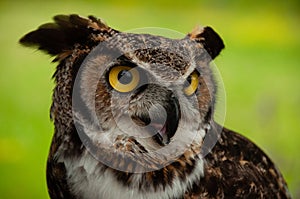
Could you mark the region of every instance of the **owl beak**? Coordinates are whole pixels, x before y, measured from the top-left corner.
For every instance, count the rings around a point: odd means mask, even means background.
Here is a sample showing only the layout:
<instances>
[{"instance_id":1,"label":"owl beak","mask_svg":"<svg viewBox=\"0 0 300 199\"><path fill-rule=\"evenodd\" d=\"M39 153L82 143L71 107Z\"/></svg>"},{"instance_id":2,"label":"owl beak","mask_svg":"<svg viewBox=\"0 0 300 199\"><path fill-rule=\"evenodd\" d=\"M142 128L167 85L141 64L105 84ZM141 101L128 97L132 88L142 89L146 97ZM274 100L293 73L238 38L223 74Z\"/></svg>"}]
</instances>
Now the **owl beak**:
<instances>
[{"instance_id":1,"label":"owl beak","mask_svg":"<svg viewBox=\"0 0 300 199\"><path fill-rule=\"evenodd\" d=\"M165 124L159 123L151 123L148 128L149 128L151 132L154 132L155 136L154 134L154 139L161 145L165 145L169 144L170 140L170 139L167 133L166 122Z\"/></svg>"},{"instance_id":2,"label":"owl beak","mask_svg":"<svg viewBox=\"0 0 300 199\"><path fill-rule=\"evenodd\" d=\"M142 117L141 115L137 116L136 115L132 116L131 117L134 122L140 126L144 126L149 134L150 134L152 138L156 142L161 146L164 146L170 143L171 139L175 134L177 130L179 122L181 115L180 108L178 100L174 97L170 97L168 101L167 105L163 106L167 115L166 114L166 119L165 117L159 118L152 118L153 120L150 119L149 114L144 114ZM159 113L153 114L156 115L164 115Z\"/></svg>"},{"instance_id":3,"label":"owl beak","mask_svg":"<svg viewBox=\"0 0 300 199\"><path fill-rule=\"evenodd\" d=\"M148 127L152 133L153 131L154 133L153 139L162 146L164 146L170 143L171 139L175 134L177 130L180 117L181 117L180 111L180 107L177 98L173 97L172 97L167 107L165 107L167 113L167 117L166 121L163 122L165 123L155 122L151 122Z\"/></svg>"}]
</instances>

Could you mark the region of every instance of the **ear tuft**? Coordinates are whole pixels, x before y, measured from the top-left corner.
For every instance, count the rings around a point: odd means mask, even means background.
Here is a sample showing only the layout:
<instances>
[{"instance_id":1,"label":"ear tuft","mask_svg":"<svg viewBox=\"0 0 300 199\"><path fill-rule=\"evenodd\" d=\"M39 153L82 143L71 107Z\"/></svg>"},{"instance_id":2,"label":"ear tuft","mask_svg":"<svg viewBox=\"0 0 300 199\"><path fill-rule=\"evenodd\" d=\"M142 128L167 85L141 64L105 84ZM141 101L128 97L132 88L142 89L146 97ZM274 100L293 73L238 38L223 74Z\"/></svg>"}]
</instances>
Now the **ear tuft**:
<instances>
[{"instance_id":1,"label":"ear tuft","mask_svg":"<svg viewBox=\"0 0 300 199\"><path fill-rule=\"evenodd\" d=\"M75 44L87 45L91 45L91 43L98 43L106 39L119 31L114 30L109 27L99 19L94 18L96 17L91 16L88 18L79 17L81 16L75 14L71 15L58 15L54 17L54 23L48 23L41 25L38 29L27 34L24 37L20 39L20 44L31 47L35 47L48 53L51 55L58 55L65 52L73 49Z\"/></svg>"},{"instance_id":2,"label":"ear tuft","mask_svg":"<svg viewBox=\"0 0 300 199\"><path fill-rule=\"evenodd\" d=\"M189 38L196 41L197 42L201 43L206 51L208 52L212 59L214 59L221 51L225 46L221 38L211 27L207 27L201 28L198 26L189 34L188 35Z\"/></svg>"}]
</instances>

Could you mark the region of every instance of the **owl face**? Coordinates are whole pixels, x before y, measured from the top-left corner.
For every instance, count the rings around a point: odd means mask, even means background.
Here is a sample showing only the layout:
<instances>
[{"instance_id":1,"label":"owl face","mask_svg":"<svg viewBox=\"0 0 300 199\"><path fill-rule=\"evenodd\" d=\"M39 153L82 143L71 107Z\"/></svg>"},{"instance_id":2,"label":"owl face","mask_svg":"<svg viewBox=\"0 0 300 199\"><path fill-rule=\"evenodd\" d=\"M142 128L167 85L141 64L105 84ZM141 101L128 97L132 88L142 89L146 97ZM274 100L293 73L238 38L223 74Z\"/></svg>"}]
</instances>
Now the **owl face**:
<instances>
[{"instance_id":1,"label":"owl face","mask_svg":"<svg viewBox=\"0 0 300 199\"><path fill-rule=\"evenodd\" d=\"M113 29L94 17L84 18L77 15L59 15L54 18L55 23L45 24L24 36L20 41L24 45L37 47L56 57L54 61L60 61L55 74L56 86L54 90L51 113L56 129L50 154L63 158L70 155L68 149L77 147L80 153L88 151L93 157L108 166L118 170L129 172L143 172L163 168L179 158L187 159L197 159L214 110L215 92L215 84L209 64L220 52L224 47L222 40L210 27L197 28L181 39L171 39L154 35L125 33Z\"/></svg>"},{"instance_id":2,"label":"owl face","mask_svg":"<svg viewBox=\"0 0 300 199\"><path fill-rule=\"evenodd\" d=\"M120 170L135 172L142 172L163 167L169 164L193 146L200 147L208 124L210 119L214 103L215 87L209 64L212 58L202 44L193 40L188 36L182 39L170 39L158 36L142 34L118 33L100 44L92 50L83 62L76 77L73 90L73 118L80 137L93 156L105 164Z\"/></svg>"}]
</instances>

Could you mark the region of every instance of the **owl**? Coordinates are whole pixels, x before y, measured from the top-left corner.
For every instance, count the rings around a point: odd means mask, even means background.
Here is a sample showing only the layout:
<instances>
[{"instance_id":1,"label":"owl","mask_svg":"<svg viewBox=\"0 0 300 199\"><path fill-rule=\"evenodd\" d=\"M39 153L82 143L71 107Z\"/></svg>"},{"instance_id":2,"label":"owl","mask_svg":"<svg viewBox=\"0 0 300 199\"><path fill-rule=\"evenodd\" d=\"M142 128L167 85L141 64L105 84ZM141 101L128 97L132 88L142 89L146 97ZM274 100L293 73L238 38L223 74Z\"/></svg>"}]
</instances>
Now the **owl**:
<instances>
[{"instance_id":1,"label":"owl","mask_svg":"<svg viewBox=\"0 0 300 199\"><path fill-rule=\"evenodd\" d=\"M21 38L20 43L26 46L37 48L55 57L54 62L59 62L54 75L55 83L50 114L54 123L55 129L47 162L47 182L49 194L52 199L67 198L86 199L186 199L209 198L290 198L286 183L280 172L267 155L251 141L241 135L226 128L214 121L214 117L217 86L210 64L224 47L222 39L211 27L196 28L181 39L174 39L148 34L137 34L119 31L112 28L93 16L86 18L75 15L59 15L54 17L54 23L45 24Z\"/></svg>"}]
</instances>

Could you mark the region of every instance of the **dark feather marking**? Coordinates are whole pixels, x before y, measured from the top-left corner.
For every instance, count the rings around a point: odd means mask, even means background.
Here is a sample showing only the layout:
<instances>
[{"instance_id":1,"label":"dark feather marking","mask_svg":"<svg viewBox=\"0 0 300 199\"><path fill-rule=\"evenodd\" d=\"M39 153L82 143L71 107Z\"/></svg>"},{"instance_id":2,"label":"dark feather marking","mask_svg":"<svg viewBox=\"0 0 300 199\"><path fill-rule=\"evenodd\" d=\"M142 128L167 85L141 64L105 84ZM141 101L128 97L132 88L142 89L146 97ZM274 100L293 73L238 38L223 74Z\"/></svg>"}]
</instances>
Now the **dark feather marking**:
<instances>
[{"instance_id":1,"label":"dark feather marking","mask_svg":"<svg viewBox=\"0 0 300 199\"><path fill-rule=\"evenodd\" d=\"M225 46L222 39L221 38L211 27L204 27L203 29L199 29L199 28L196 29L191 33L187 35L189 37L197 42L201 43L202 44L204 48L211 57L213 59L217 56L218 56L221 51Z\"/></svg>"},{"instance_id":2,"label":"dark feather marking","mask_svg":"<svg viewBox=\"0 0 300 199\"><path fill-rule=\"evenodd\" d=\"M54 163L51 159L47 164L47 179L48 191L51 199L66 199L64 198L72 199L76 197L72 195L70 191L70 187L68 185L66 178L66 172L65 165L62 163Z\"/></svg>"},{"instance_id":3,"label":"dark feather marking","mask_svg":"<svg viewBox=\"0 0 300 199\"><path fill-rule=\"evenodd\" d=\"M270 159L257 146L247 139L240 135L234 132L224 128L220 138L210 153L205 157L206 163L205 168L205 176L198 182L194 183L192 188L186 193L186 198L290 198L285 181ZM208 134L217 134L212 129ZM270 169L275 172L270 173Z\"/></svg>"},{"instance_id":4,"label":"dark feather marking","mask_svg":"<svg viewBox=\"0 0 300 199\"><path fill-rule=\"evenodd\" d=\"M210 27L205 27L203 32L199 34L199 38L200 37L204 38L204 40L200 40L200 44L201 42L203 45L203 46L213 59L218 55L219 55L220 51L225 47L223 42L220 36Z\"/></svg>"},{"instance_id":5,"label":"dark feather marking","mask_svg":"<svg viewBox=\"0 0 300 199\"><path fill-rule=\"evenodd\" d=\"M20 39L20 43L26 46L35 47L48 53L51 55L57 55L69 51L73 50L75 44L86 45L90 47L97 45L101 41L109 37L118 32L118 31L112 29L107 26L102 22L91 15L89 19L83 18L77 15L58 15L54 17L55 23L48 23L41 25L38 29L27 34Z\"/></svg>"}]
</instances>

